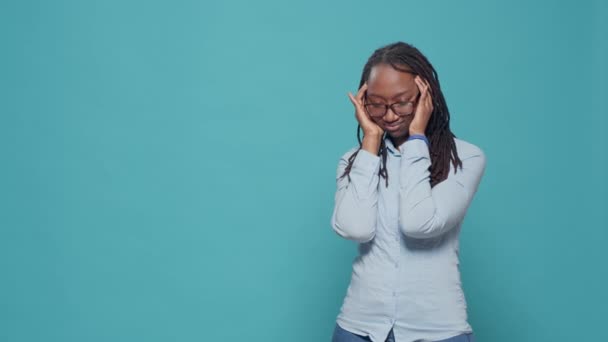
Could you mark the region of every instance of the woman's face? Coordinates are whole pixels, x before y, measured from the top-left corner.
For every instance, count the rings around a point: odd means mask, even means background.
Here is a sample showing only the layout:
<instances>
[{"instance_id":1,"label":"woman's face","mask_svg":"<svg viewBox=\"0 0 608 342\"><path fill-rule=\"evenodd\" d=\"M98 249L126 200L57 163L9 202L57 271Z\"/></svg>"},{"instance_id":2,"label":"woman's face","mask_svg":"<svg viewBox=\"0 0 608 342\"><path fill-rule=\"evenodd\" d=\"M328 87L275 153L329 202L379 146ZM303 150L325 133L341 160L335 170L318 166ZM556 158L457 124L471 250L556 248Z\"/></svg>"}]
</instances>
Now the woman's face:
<instances>
[{"instance_id":1,"label":"woman's face","mask_svg":"<svg viewBox=\"0 0 608 342\"><path fill-rule=\"evenodd\" d=\"M368 86L366 93L366 103L382 103L390 105L396 102L405 102L410 101L415 102L419 93L419 90L414 80L414 75L394 69L390 64L378 64L372 68L367 82ZM409 134L409 127L415 115L399 116L389 108L383 117L372 117L373 121L386 131L396 145L400 144L406 139Z\"/></svg>"}]
</instances>

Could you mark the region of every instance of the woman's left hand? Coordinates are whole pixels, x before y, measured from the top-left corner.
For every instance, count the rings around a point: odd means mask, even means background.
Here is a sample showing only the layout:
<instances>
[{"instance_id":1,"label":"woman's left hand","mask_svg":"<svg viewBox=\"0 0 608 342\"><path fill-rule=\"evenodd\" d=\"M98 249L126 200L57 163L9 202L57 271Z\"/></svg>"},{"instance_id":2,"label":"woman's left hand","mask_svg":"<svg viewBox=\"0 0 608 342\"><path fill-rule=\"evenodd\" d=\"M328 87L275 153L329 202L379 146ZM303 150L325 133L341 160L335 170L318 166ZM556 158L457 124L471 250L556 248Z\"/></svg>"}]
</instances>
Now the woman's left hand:
<instances>
[{"instance_id":1,"label":"woman's left hand","mask_svg":"<svg viewBox=\"0 0 608 342\"><path fill-rule=\"evenodd\" d=\"M421 95L418 101L414 117L409 127L409 134L412 135L416 134L419 135L425 135L425 131L430 118L433 111L433 105L432 96L430 90L430 86L427 80L423 80L418 74L414 80L418 87Z\"/></svg>"}]
</instances>

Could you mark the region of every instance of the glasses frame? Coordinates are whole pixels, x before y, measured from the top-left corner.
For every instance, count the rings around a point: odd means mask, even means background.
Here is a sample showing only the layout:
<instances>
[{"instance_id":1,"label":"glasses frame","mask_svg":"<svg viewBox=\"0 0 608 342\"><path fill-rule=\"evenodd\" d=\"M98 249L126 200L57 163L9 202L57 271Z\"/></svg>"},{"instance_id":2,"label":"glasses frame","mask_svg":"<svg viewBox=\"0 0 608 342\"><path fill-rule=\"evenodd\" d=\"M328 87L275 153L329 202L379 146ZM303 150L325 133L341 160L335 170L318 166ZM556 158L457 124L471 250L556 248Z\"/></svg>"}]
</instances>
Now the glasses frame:
<instances>
[{"instance_id":1,"label":"glasses frame","mask_svg":"<svg viewBox=\"0 0 608 342\"><path fill-rule=\"evenodd\" d=\"M410 116L414 114L420 97L420 93L419 92L414 101L402 101L394 102L390 104L382 103L369 103L368 101L367 94L365 94L364 101L364 106L365 110L370 117L375 118L381 118L385 116L388 112L389 107L393 112L394 114L400 117L405 117ZM401 104L403 103L410 103L413 105L413 109L411 113L401 115L396 112L393 106L397 104ZM372 115L368 109L368 105L384 105L384 110L382 115Z\"/></svg>"}]
</instances>

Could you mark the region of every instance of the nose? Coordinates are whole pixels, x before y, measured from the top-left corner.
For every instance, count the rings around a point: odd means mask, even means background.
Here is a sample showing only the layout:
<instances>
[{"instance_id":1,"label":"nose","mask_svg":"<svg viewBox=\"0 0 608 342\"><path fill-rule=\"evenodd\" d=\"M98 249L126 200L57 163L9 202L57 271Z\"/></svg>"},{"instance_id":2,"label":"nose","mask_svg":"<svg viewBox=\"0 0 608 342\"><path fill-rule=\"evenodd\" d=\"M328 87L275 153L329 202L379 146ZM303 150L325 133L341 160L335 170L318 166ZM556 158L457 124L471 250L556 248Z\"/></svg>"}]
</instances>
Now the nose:
<instances>
[{"instance_id":1,"label":"nose","mask_svg":"<svg viewBox=\"0 0 608 342\"><path fill-rule=\"evenodd\" d=\"M388 108L383 118L383 120L390 123L395 121L398 120L399 116L394 113L391 107L388 107Z\"/></svg>"}]
</instances>

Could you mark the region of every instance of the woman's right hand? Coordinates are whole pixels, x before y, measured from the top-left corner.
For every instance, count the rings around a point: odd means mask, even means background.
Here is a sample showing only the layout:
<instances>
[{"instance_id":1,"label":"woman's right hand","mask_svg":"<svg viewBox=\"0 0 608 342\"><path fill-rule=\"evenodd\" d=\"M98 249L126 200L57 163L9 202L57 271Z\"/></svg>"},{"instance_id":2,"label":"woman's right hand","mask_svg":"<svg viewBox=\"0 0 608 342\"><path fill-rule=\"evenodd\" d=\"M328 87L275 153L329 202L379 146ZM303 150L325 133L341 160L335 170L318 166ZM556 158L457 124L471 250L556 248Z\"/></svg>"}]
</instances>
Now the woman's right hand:
<instances>
[{"instance_id":1,"label":"woman's right hand","mask_svg":"<svg viewBox=\"0 0 608 342\"><path fill-rule=\"evenodd\" d=\"M367 90L367 83L365 83L359 90L356 96L353 96L349 91L348 95L355 108L355 116L364 133L363 143L362 147L371 153L377 155L384 130L371 119L365 110L363 98L366 90Z\"/></svg>"},{"instance_id":2,"label":"woman's right hand","mask_svg":"<svg viewBox=\"0 0 608 342\"><path fill-rule=\"evenodd\" d=\"M367 89L367 82L360 88L355 98L349 91L348 95L355 108L355 112L356 118L363 131L364 135L368 136L380 136L384 133L383 129L374 122L372 120L368 115L364 107L364 102L363 98Z\"/></svg>"}]
</instances>

